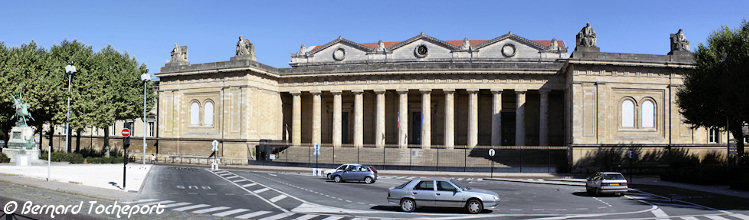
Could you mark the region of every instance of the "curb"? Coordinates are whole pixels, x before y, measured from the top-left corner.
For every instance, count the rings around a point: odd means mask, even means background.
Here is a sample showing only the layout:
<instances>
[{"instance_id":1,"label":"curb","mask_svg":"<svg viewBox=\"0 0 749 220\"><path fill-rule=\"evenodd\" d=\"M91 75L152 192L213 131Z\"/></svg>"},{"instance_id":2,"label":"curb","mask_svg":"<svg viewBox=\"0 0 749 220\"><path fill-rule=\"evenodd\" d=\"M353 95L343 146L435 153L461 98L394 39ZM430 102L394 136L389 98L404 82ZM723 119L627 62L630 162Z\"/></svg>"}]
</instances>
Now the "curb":
<instances>
[{"instance_id":1,"label":"curb","mask_svg":"<svg viewBox=\"0 0 749 220\"><path fill-rule=\"evenodd\" d=\"M499 181L514 182L527 183L536 184L557 185L578 186L585 186L585 183L574 182L570 181L548 181L540 179L540 180L515 179L508 178L486 178L483 180Z\"/></svg>"}]
</instances>

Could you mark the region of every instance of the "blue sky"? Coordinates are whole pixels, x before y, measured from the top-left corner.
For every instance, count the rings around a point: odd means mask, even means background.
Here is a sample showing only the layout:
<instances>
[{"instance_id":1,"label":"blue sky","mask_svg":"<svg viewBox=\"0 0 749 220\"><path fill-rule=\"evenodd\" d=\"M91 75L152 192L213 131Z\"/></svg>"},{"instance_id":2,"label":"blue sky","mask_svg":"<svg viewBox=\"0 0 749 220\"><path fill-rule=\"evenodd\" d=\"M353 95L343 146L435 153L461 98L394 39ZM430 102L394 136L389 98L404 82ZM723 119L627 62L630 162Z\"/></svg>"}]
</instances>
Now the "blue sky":
<instances>
[{"instance_id":1,"label":"blue sky","mask_svg":"<svg viewBox=\"0 0 749 220\"><path fill-rule=\"evenodd\" d=\"M298 51L300 45L322 45L340 36L356 42L401 41L422 33L444 40L459 40L465 37L475 40L487 40L510 32L532 40L549 40L554 37L564 41L571 53L574 48L575 34L589 21L598 34L598 45L603 52L666 54L669 50L668 35L682 28L694 51L698 43L704 42L711 32L723 25L735 28L749 15L749 1L651 1L373 1L67 1L11 1L3 2L0 11L0 40L8 46L18 46L33 40L46 49L66 39L76 39L92 46L97 51L109 44L121 51L126 51L148 66L150 72L156 74L169 58L174 43L189 46L189 62L196 63L227 61L234 55L237 38L241 34L255 45L258 61L276 67L288 67L289 54Z\"/></svg>"}]
</instances>

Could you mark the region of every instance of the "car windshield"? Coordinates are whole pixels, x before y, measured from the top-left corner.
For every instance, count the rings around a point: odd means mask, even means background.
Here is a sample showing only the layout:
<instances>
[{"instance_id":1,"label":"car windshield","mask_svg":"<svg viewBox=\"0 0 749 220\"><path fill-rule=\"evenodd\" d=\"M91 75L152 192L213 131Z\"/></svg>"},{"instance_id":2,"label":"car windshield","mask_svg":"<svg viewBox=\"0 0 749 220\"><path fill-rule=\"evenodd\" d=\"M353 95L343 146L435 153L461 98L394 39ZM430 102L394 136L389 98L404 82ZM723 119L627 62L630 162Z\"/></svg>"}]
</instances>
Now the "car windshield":
<instances>
[{"instance_id":1,"label":"car windshield","mask_svg":"<svg viewBox=\"0 0 749 220\"><path fill-rule=\"evenodd\" d=\"M451 180L448 181L450 182L455 186L463 191L469 190L467 188L462 186L455 182Z\"/></svg>"},{"instance_id":2,"label":"car windshield","mask_svg":"<svg viewBox=\"0 0 749 220\"><path fill-rule=\"evenodd\" d=\"M336 170L340 170L344 169L346 165L342 165L338 167L337 166Z\"/></svg>"},{"instance_id":3,"label":"car windshield","mask_svg":"<svg viewBox=\"0 0 749 220\"><path fill-rule=\"evenodd\" d=\"M625 180L625 177L621 174L604 174L604 178L602 179L609 180Z\"/></svg>"}]
</instances>

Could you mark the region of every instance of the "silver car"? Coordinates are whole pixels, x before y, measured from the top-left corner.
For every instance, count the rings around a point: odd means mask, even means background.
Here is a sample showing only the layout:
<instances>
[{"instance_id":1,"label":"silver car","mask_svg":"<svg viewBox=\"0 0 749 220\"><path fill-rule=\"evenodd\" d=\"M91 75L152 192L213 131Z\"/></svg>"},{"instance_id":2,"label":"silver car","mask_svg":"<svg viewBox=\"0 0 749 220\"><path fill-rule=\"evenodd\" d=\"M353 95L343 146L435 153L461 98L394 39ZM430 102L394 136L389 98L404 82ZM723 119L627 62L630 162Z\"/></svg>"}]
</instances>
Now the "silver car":
<instances>
[{"instance_id":1,"label":"silver car","mask_svg":"<svg viewBox=\"0 0 749 220\"><path fill-rule=\"evenodd\" d=\"M626 178L622 174L618 172L598 172L586 179L586 192L593 194L611 193L613 194L624 195L628 190L628 186Z\"/></svg>"},{"instance_id":2,"label":"silver car","mask_svg":"<svg viewBox=\"0 0 749 220\"><path fill-rule=\"evenodd\" d=\"M353 165L355 166L350 166L346 169L337 171L331 174L331 178L338 183L348 181L363 181L368 184L372 184L376 181L378 176L377 171L374 167L369 166Z\"/></svg>"},{"instance_id":3,"label":"silver car","mask_svg":"<svg viewBox=\"0 0 749 220\"><path fill-rule=\"evenodd\" d=\"M497 193L490 191L466 188L449 179L435 178L418 178L388 190L388 203L399 205L402 211L411 212L420 207L464 207L468 213L476 214L481 212L485 209L492 209L499 204L500 199Z\"/></svg>"}]
</instances>

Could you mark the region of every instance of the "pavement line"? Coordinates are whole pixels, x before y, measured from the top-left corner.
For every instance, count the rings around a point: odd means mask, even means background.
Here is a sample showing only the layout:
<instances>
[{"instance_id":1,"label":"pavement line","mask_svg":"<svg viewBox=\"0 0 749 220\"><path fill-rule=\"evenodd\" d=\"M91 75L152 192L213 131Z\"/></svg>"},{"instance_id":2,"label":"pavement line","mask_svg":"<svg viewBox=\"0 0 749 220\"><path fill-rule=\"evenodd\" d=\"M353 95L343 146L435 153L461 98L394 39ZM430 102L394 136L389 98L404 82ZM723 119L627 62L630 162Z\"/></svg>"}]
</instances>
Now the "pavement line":
<instances>
[{"instance_id":1,"label":"pavement line","mask_svg":"<svg viewBox=\"0 0 749 220\"><path fill-rule=\"evenodd\" d=\"M731 214L728 216L730 216L744 220L749 220L749 216L748 216L741 214Z\"/></svg>"},{"instance_id":2,"label":"pavement line","mask_svg":"<svg viewBox=\"0 0 749 220\"><path fill-rule=\"evenodd\" d=\"M137 205L142 206L148 206L158 204L163 204L172 203L176 201L167 200L163 200L163 201L152 202L139 204Z\"/></svg>"},{"instance_id":3,"label":"pavement line","mask_svg":"<svg viewBox=\"0 0 749 220\"><path fill-rule=\"evenodd\" d=\"M164 208L169 208L181 206L188 205L192 203L186 202L182 202L180 203L176 203L168 205L165 205Z\"/></svg>"},{"instance_id":4,"label":"pavement line","mask_svg":"<svg viewBox=\"0 0 749 220\"><path fill-rule=\"evenodd\" d=\"M306 214L308 215L301 216L295 219L298 220L307 220L317 217L317 215L316 215Z\"/></svg>"},{"instance_id":5,"label":"pavement line","mask_svg":"<svg viewBox=\"0 0 749 220\"><path fill-rule=\"evenodd\" d=\"M243 187L247 187L252 186L258 184L256 183L249 183L251 184L247 184L240 186Z\"/></svg>"},{"instance_id":6,"label":"pavement line","mask_svg":"<svg viewBox=\"0 0 749 220\"><path fill-rule=\"evenodd\" d=\"M233 218L246 219L262 215L269 213L272 213L269 211L256 211L258 212L254 212L238 216L236 216Z\"/></svg>"},{"instance_id":7,"label":"pavement line","mask_svg":"<svg viewBox=\"0 0 749 220\"><path fill-rule=\"evenodd\" d=\"M230 209L230 207L220 206L221 207L216 207L205 209L194 211L192 212L194 213L201 214L210 212L226 210L226 209Z\"/></svg>"},{"instance_id":8,"label":"pavement line","mask_svg":"<svg viewBox=\"0 0 749 220\"><path fill-rule=\"evenodd\" d=\"M158 199L141 199L143 200L139 200L131 202L123 202L123 204L133 204L147 202L155 201Z\"/></svg>"},{"instance_id":9,"label":"pavement line","mask_svg":"<svg viewBox=\"0 0 749 220\"><path fill-rule=\"evenodd\" d=\"M281 219L295 214L297 213L290 212L286 212L288 213L275 214L277 215L270 216L260 219L261 220L274 220Z\"/></svg>"},{"instance_id":10,"label":"pavement line","mask_svg":"<svg viewBox=\"0 0 749 220\"><path fill-rule=\"evenodd\" d=\"M275 204L276 203L271 202L266 199L262 197L243 187L236 183L233 183L229 181L232 184L249 193L253 195L263 201L264 201L270 205L282 211L283 212L288 212L290 211L286 209ZM221 178L228 181L228 180L219 176L219 178ZM268 187L261 184L259 185L266 187L266 188ZM283 194L286 194L282 192L280 192ZM304 200L299 200L302 201Z\"/></svg>"},{"instance_id":11,"label":"pavement line","mask_svg":"<svg viewBox=\"0 0 749 220\"><path fill-rule=\"evenodd\" d=\"M266 191L270 189L267 188L261 188L263 189L259 189L252 192L254 193L258 194L256 193L261 193Z\"/></svg>"},{"instance_id":12,"label":"pavement line","mask_svg":"<svg viewBox=\"0 0 749 220\"><path fill-rule=\"evenodd\" d=\"M706 215L708 216L704 216L706 217L713 220L730 220L726 218L725 218L715 215Z\"/></svg>"},{"instance_id":13,"label":"pavement line","mask_svg":"<svg viewBox=\"0 0 749 220\"><path fill-rule=\"evenodd\" d=\"M236 183L246 181L250 181L246 179L240 179L242 180L232 181L232 182Z\"/></svg>"},{"instance_id":14,"label":"pavement line","mask_svg":"<svg viewBox=\"0 0 749 220\"><path fill-rule=\"evenodd\" d=\"M686 217L681 217L681 219L686 220L700 220L697 218L692 216L688 216Z\"/></svg>"},{"instance_id":15,"label":"pavement line","mask_svg":"<svg viewBox=\"0 0 749 220\"><path fill-rule=\"evenodd\" d=\"M200 204L196 205L189 206L173 209L175 211L184 211L192 209L203 208L203 207L207 207L210 205L203 204Z\"/></svg>"},{"instance_id":16,"label":"pavement line","mask_svg":"<svg viewBox=\"0 0 749 220\"><path fill-rule=\"evenodd\" d=\"M658 208L659 209L652 210L651 212L655 217L660 218L668 218L669 216L669 215L665 213L662 209Z\"/></svg>"},{"instance_id":17,"label":"pavement line","mask_svg":"<svg viewBox=\"0 0 749 220\"><path fill-rule=\"evenodd\" d=\"M343 218L343 216L330 216L324 219L322 220L335 220Z\"/></svg>"},{"instance_id":18,"label":"pavement line","mask_svg":"<svg viewBox=\"0 0 749 220\"><path fill-rule=\"evenodd\" d=\"M223 212L213 214L213 216L223 217L234 214L246 211L250 211L247 209L233 209L235 210L231 210Z\"/></svg>"},{"instance_id":19,"label":"pavement line","mask_svg":"<svg viewBox=\"0 0 749 220\"><path fill-rule=\"evenodd\" d=\"M283 195L279 195L275 197L270 199L271 202L275 202L274 203L287 197L288 196Z\"/></svg>"}]
</instances>

